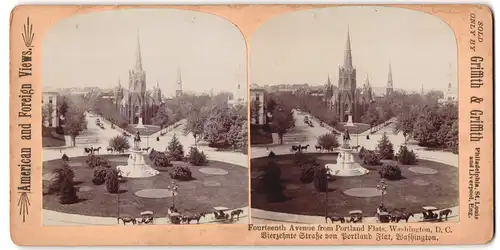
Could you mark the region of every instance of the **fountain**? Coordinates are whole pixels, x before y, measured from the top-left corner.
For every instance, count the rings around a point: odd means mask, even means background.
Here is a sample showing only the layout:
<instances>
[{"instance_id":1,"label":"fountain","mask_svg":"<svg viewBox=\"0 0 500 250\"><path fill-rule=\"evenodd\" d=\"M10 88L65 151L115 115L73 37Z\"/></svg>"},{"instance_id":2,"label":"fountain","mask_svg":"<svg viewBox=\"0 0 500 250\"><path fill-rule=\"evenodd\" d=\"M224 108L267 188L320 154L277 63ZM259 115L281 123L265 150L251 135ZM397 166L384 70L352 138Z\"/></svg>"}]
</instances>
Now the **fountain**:
<instances>
[{"instance_id":1,"label":"fountain","mask_svg":"<svg viewBox=\"0 0 500 250\"><path fill-rule=\"evenodd\" d=\"M136 126L137 129L142 129L146 127L143 125L143 119L144 118L140 117L138 119L138 124Z\"/></svg>"},{"instance_id":2,"label":"fountain","mask_svg":"<svg viewBox=\"0 0 500 250\"><path fill-rule=\"evenodd\" d=\"M120 165L116 167L119 172L123 177L132 178L140 178L151 177L159 174L159 172L151 167L149 165L145 164L144 157L142 153L139 149L132 149L128 158L126 166Z\"/></svg>"},{"instance_id":3,"label":"fountain","mask_svg":"<svg viewBox=\"0 0 500 250\"><path fill-rule=\"evenodd\" d=\"M353 155L351 154L350 150L341 150L338 155L336 163L326 164L325 168L329 169L332 175L339 176L347 177L352 176L359 176L367 174L369 171L358 163L354 161Z\"/></svg>"}]
</instances>

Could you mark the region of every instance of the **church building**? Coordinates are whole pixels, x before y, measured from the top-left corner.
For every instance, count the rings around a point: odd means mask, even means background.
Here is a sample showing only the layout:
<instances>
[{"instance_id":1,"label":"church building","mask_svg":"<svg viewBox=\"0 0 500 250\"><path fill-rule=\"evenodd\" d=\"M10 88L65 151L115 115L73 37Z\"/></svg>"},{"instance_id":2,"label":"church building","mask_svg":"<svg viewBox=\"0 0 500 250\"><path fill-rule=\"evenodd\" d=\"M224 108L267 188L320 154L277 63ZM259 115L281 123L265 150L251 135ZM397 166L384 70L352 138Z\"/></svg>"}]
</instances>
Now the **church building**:
<instances>
[{"instance_id":1,"label":"church building","mask_svg":"<svg viewBox=\"0 0 500 250\"><path fill-rule=\"evenodd\" d=\"M116 103L122 115L127 118L129 124L137 124L142 116L143 124L152 124L152 119L158 109L163 103L163 97L158 82L152 91L146 90L146 72L143 70L139 36L137 40L137 45L135 66L129 72L129 76L128 89L124 89L119 82L116 91Z\"/></svg>"},{"instance_id":2,"label":"church building","mask_svg":"<svg viewBox=\"0 0 500 250\"><path fill-rule=\"evenodd\" d=\"M343 65L339 67L338 87L335 90L329 77L326 85L324 99L326 103L337 116L340 122L347 122L350 115L352 116L353 122L361 122L361 118L369 105L374 99L372 88L367 74L363 88L357 88L357 78L356 69L353 65L352 55L351 50L350 35L348 30L346 45L344 53L344 60Z\"/></svg>"}]
</instances>

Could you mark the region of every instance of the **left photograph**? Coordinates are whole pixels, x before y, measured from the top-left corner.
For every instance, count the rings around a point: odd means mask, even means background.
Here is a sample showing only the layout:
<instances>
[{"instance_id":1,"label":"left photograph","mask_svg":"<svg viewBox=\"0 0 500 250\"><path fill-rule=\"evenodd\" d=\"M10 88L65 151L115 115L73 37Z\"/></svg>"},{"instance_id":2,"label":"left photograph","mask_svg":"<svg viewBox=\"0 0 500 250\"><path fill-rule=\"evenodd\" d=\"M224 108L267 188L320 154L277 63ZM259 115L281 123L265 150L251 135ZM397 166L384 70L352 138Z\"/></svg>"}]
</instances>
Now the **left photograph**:
<instances>
[{"instance_id":1,"label":"left photograph","mask_svg":"<svg viewBox=\"0 0 500 250\"><path fill-rule=\"evenodd\" d=\"M76 15L56 23L44 37L43 44L42 142L43 150L43 225L51 226L102 225L141 226L155 224L209 224L248 223L249 189L248 180L247 73L245 40L238 28L223 18L200 12L169 9L128 9Z\"/></svg>"}]
</instances>

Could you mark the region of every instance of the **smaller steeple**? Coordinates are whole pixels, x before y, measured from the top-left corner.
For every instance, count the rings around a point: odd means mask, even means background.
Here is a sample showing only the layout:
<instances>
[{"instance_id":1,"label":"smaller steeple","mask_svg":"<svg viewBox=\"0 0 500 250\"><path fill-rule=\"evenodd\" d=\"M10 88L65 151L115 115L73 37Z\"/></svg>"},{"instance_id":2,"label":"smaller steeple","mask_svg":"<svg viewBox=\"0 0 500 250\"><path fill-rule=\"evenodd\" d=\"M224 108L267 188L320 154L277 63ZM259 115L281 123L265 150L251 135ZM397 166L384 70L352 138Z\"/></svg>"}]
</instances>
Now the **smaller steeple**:
<instances>
[{"instance_id":1,"label":"smaller steeple","mask_svg":"<svg viewBox=\"0 0 500 250\"><path fill-rule=\"evenodd\" d=\"M364 87L367 88L371 88L371 87L369 79L368 72L365 77L365 82Z\"/></svg>"},{"instance_id":2,"label":"smaller steeple","mask_svg":"<svg viewBox=\"0 0 500 250\"><path fill-rule=\"evenodd\" d=\"M424 88L422 83L421 88L421 93L420 93L423 97L424 93Z\"/></svg>"},{"instance_id":3,"label":"smaller steeple","mask_svg":"<svg viewBox=\"0 0 500 250\"><path fill-rule=\"evenodd\" d=\"M393 83L392 68L390 62L389 64L389 68L387 84L386 89L386 93L387 95L392 93L393 91Z\"/></svg>"},{"instance_id":4,"label":"smaller steeple","mask_svg":"<svg viewBox=\"0 0 500 250\"><path fill-rule=\"evenodd\" d=\"M178 66L177 78L176 91L176 96L178 97L182 95L182 78L180 66Z\"/></svg>"}]
</instances>

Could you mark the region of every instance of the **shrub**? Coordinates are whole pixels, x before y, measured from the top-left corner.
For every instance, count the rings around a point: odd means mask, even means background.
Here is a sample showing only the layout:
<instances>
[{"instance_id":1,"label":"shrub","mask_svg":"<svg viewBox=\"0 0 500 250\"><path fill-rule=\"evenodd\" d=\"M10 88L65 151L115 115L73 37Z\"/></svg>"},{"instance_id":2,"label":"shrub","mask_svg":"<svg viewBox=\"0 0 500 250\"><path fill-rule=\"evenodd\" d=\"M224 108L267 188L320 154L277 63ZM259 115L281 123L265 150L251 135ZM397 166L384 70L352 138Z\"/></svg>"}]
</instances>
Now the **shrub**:
<instances>
[{"instance_id":1,"label":"shrub","mask_svg":"<svg viewBox=\"0 0 500 250\"><path fill-rule=\"evenodd\" d=\"M130 148L130 144L127 138L128 137L126 137L122 135L118 135L109 140L109 147L113 148L114 151L122 153L126 150Z\"/></svg>"},{"instance_id":2,"label":"shrub","mask_svg":"<svg viewBox=\"0 0 500 250\"><path fill-rule=\"evenodd\" d=\"M317 167L311 164L307 164L302 167L302 171L301 175L300 180L302 183L310 183L314 180L315 168Z\"/></svg>"},{"instance_id":3,"label":"shrub","mask_svg":"<svg viewBox=\"0 0 500 250\"><path fill-rule=\"evenodd\" d=\"M62 161L69 161L69 157L64 153L61 158Z\"/></svg>"},{"instance_id":4,"label":"shrub","mask_svg":"<svg viewBox=\"0 0 500 250\"><path fill-rule=\"evenodd\" d=\"M308 161L310 157L301 152L296 152L294 156L294 161L295 163L300 165L304 164Z\"/></svg>"},{"instance_id":5,"label":"shrub","mask_svg":"<svg viewBox=\"0 0 500 250\"><path fill-rule=\"evenodd\" d=\"M377 152L370 150L366 150L364 154L363 161L365 164L370 165L379 165L380 163L380 157L377 153Z\"/></svg>"},{"instance_id":6,"label":"shrub","mask_svg":"<svg viewBox=\"0 0 500 250\"><path fill-rule=\"evenodd\" d=\"M118 193L119 191L119 184L118 171L114 169L110 168L107 168L105 178L106 188L109 193Z\"/></svg>"},{"instance_id":7,"label":"shrub","mask_svg":"<svg viewBox=\"0 0 500 250\"><path fill-rule=\"evenodd\" d=\"M99 166L94 169L94 176L92 180L92 182L96 185L100 185L104 184L107 171L108 168L104 166Z\"/></svg>"},{"instance_id":8,"label":"shrub","mask_svg":"<svg viewBox=\"0 0 500 250\"><path fill-rule=\"evenodd\" d=\"M171 160L176 161L180 161L184 160L184 152L183 147L180 142L177 138L175 134L174 135L169 143L168 147L167 145L168 156L169 156Z\"/></svg>"},{"instance_id":9,"label":"shrub","mask_svg":"<svg viewBox=\"0 0 500 250\"><path fill-rule=\"evenodd\" d=\"M401 146L397 155L397 159L399 163L406 165L410 165L415 163L417 162L417 158L416 155L413 150L409 150L406 146Z\"/></svg>"},{"instance_id":10,"label":"shrub","mask_svg":"<svg viewBox=\"0 0 500 250\"><path fill-rule=\"evenodd\" d=\"M153 148L150 152L148 157L150 161L154 161L155 157L161 152L157 151Z\"/></svg>"},{"instance_id":11,"label":"shrub","mask_svg":"<svg viewBox=\"0 0 500 250\"><path fill-rule=\"evenodd\" d=\"M380 170L378 171L381 178L384 178L388 180L398 180L402 178L402 174L401 170L399 166L395 164L393 164L387 163L389 164L384 164Z\"/></svg>"},{"instance_id":12,"label":"shrub","mask_svg":"<svg viewBox=\"0 0 500 250\"><path fill-rule=\"evenodd\" d=\"M74 173L72 169L65 163L63 163L62 167L56 169L51 172L56 176L52 182L49 186L48 192L49 194L60 193L62 188L62 185L65 180L69 180L73 181L74 175Z\"/></svg>"},{"instance_id":13,"label":"shrub","mask_svg":"<svg viewBox=\"0 0 500 250\"><path fill-rule=\"evenodd\" d=\"M332 133L327 133L325 134L320 136L317 141L318 145L322 146L322 148L327 150L330 151L339 146L338 140L336 135Z\"/></svg>"},{"instance_id":14,"label":"shrub","mask_svg":"<svg viewBox=\"0 0 500 250\"><path fill-rule=\"evenodd\" d=\"M73 181L69 179L64 179L61 184L60 195L59 199L61 204L70 204L75 203L78 201L78 197L76 188L74 187L74 183Z\"/></svg>"},{"instance_id":15,"label":"shrub","mask_svg":"<svg viewBox=\"0 0 500 250\"><path fill-rule=\"evenodd\" d=\"M169 174L172 179L174 179L182 181L188 181L193 179L191 170L187 167L185 166L175 166Z\"/></svg>"},{"instance_id":16,"label":"shrub","mask_svg":"<svg viewBox=\"0 0 500 250\"><path fill-rule=\"evenodd\" d=\"M394 157L394 152L393 145L390 141L386 134L387 133L384 133L381 139L378 143L377 148L378 154L380 155L381 159L393 159Z\"/></svg>"},{"instance_id":17,"label":"shrub","mask_svg":"<svg viewBox=\"0 0 500 250\"><path fill-rule=\"evenodd\" d=\"M155 158L154 156L153 162L154 166L159 167L164 167L162 168L168 167L173 165L170 162L170 160L166 154L162 152L157 152Z\"/></svg>"},{"instance_id":18,"label":"shrub","mask_svg":"<svg viewBox=\"0 0 500 250\"><path fill-rule=\"evenodd\" d=\"M314 170L314 178L313 182L314 186L318 192L324 192L327 190L328 184L328 173L326 168L322 167L315 167Z\"/></svg>"},{"instance_id":19,"label":"shrub","mask_svg":"<svg viewBox=\"0 0 500 250\"><path fill-rule=\"evenodd\" d=\"M277 201L281 200L286 197L283 192L283 186L281 182L281 170L276 164L273 160L270 160L267 167L264 169L264 173L259 179L260 188L266 195L266 199L269 201Z\"/></svg>"},{"instance_id":20,"label":"shrub","mask_svg":"<svg viewBox=\"0 0 500 250\"><path fill-rule=\"evenodd\" d=\"M199 149L195 147L191 147L190 151L187 157L188 162L195 166L199 166L206 165L208 162L207 157L204 153L204 152L197 150Z\"/></svg>"},{"instance_id":21,"label":"shrub","mask_svg":"<svg viewBox=\"0 0 500 250\"><path fill-rule=\"evenodd\" d=\"M101 165L105 166L109 166L109 162L105 160L101 157L94 154L89 154L85 162L87 165L88 166L93 169L94 168Z\"/></svg>"},{"instance_id":22,"label":"shrub","mask_svg":"<svg viewBox=\"0 0 500 250\"><path fill-rule=\"evenodd\" d=\"M359 154L358 154L361 159L365 159L364 158L367 152L367 150L362 146L359 151Z\"/></svg>"}]
</instances>

